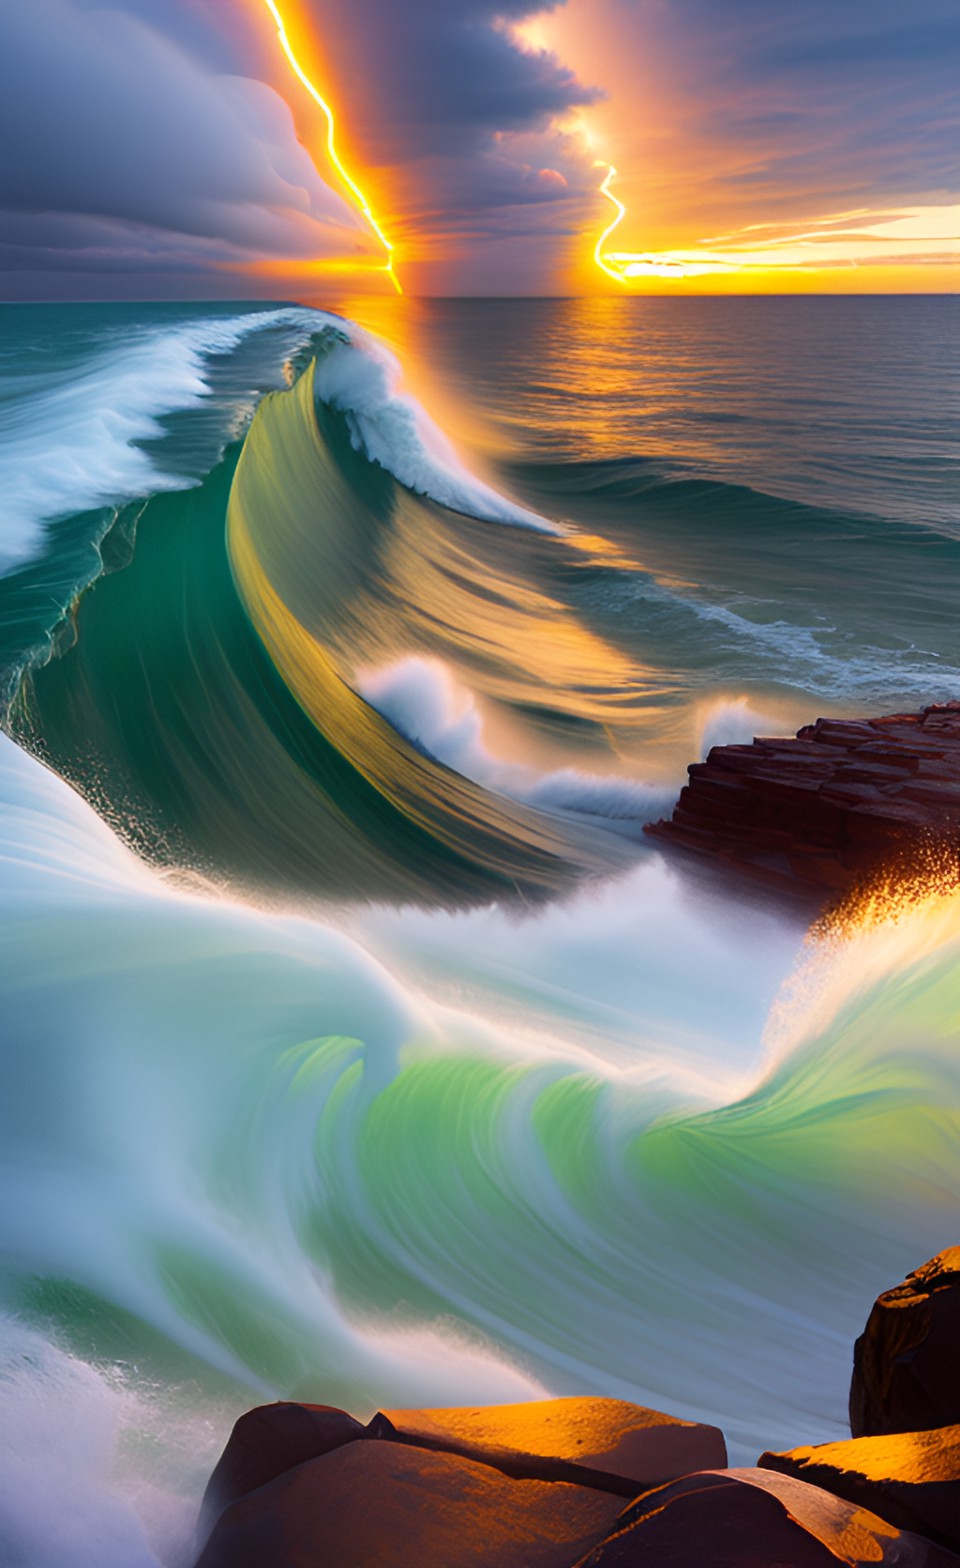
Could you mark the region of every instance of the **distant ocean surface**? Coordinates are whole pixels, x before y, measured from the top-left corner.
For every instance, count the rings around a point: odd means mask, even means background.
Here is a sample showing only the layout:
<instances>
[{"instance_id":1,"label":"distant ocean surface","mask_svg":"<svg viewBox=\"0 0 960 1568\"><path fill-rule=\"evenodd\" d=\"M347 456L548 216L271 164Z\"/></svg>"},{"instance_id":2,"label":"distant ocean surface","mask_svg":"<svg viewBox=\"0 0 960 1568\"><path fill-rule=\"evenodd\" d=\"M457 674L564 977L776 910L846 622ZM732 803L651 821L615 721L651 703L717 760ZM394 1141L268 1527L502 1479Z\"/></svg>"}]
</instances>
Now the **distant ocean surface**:
<instances>
[{"instance_id":1,"label":"distant ocean surface","mask_svg":"<svg viewBox=\"0 0 960 1568\"><path fill-rule=\"evenodd\" d=\"M893 711L960 696L960 311L953 297L469 301L343 300L330 312L289 305L0 306L0 1009L4 1088L0 1100L0 1559L32 1568L183 1568L201 1487L237 1413L255 1401L294 1395L354 1411L583 1392L616 1395L722 1425L741 1464L762 1449L842 1436L851 1347L876 1292L955 1238L960 1180L960 901L945 896L832 940L809 937L801 920L681 870L642 836L642 823L670 811L689 764L716 742L791 731L819 715Z\"/></svg>"}]
</instances>

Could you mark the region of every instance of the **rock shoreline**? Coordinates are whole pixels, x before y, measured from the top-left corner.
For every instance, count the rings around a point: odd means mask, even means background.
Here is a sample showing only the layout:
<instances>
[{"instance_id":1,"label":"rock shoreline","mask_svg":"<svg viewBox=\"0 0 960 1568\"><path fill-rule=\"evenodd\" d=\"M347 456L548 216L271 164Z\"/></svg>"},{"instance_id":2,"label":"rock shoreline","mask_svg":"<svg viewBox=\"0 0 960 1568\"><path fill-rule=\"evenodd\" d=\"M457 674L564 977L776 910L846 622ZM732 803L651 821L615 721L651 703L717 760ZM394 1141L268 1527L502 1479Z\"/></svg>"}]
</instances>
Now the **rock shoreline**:
<instances>
[{"instance_id":1,"label":"rock shoreline","mask_svg":"<svg viewBox=\"0 0 960 1568\"><path fill-rule=\"evenodd\" d=\"M822 901L848 893L881 874L913 876L919 856L933 872L956 877L960 871L960 701L903 713L856 720L818 719L791 738L757 738L749 745L714 746L704 763L693 764L672 817L645 826L645 832L674 847L714 861L783 892L804 892Z\"/></svg>"},{"instance_id":2,"label":"rock shoreline","mask_svg":"<svg viewBox=\"0 0 960 1568\"><path fill-rule=\"evenodd\" d=\"M960 1568L960 1248L954 1246L878 1298L855 1349L849 1440L760 1455L756 1466L730 1469L720 1429L613 1399L569 1398L509 1406L379 1412L366 1426L335 1407L284 1402L251 1410L238 1421L207 1487L199 1520L196 1568L829 1568L887 1564L905 1568Z\"/></svg>"}]
</instances>

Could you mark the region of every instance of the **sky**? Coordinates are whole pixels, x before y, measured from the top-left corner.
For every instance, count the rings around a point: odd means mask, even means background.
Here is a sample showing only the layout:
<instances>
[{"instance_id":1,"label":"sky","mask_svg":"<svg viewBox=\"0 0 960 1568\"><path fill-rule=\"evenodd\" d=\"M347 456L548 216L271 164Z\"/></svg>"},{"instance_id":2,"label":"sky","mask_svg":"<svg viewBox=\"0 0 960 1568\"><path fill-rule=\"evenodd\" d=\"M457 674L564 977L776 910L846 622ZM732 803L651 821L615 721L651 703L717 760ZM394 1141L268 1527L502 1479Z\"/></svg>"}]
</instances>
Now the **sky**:
<instances>
[{"instance_id":1,"label":"sky","mask_svg":"<svg viewBox=\"0 0 960 1568\"><path fill-rule=\"evenodd\" d=\"M0 296L8 298L314 297L336 286L417 294L510 294L957 290L960 277L960 5L951 0L556 0L369 0L42 0L0 6ZM335 159L331 159L321 98L333 110Z\"/></svg>"}]
</instances>

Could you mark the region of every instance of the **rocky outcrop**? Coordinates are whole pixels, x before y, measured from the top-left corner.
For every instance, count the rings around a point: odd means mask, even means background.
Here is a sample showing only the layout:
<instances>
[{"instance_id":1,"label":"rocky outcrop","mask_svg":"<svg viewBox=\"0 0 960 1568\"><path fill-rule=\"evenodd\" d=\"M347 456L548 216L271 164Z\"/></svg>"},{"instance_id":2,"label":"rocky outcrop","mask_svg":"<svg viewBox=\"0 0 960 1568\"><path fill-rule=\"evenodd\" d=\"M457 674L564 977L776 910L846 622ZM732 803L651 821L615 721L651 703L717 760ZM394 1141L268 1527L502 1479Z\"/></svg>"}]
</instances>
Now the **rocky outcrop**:
<instances>
[{"instance_id":1,"label":"rocky outcrop","mask_svg":"<svg viewBox=\"0 0 960 1568\"><path fill-rule=\"evenodd\" d=\"M268 1561L272 1568L297 1568L322 1539L325 1563L457 1564L464 1563L572 1565L630 1499L650 1487L695 1469L726 1464L725 1441L718 1429L610 1398L568 1398L508 1406L381 1411L366 1426L336 1408L283 1402L251 1411L239 1419L207 1487L198 1524L199 1568L234 1568ZM504 1520L524 1548L507 1551ZM458 1529L477 1536L469 1550L457 1536ZM407 1514L428 1511L415 1530Z\"/></svg>"},{"instance_id":2,"label":"rocky outcrop","mask_svg":"<svg viewBox=\"0 0 960 1568\"><path fill-rule=\"evenodd\" d=\"M621 1515L607 1538L584 1557L577 1568L839 1568L876 1568L880 1564L896 1564L898 1568L960 1568L960 1558L916 1535L897 1529L877 1515L801 1481L765 1470L748 1468L692 1475L645 1495Z\"/></svg>"},{"instance_id":3,"label":"rocky outcrop","mask_svg":"<svg viewBox=\"0 0 960 1568\"><path fill-rule=\"evenodd\" d=\"M960 703L954 702L908 713L858 720L819 719L792 738L757 738L749 745L714 746L705 762L693 765L672 817L647 826L645 831L665 842L713 860L784 891L803 891L822 900L848 891L881 872L911 875L919 854L953 876L960 870Z\"/></svg>"},{"instance_id":4,"label":"rocky outcrop","mask_svg":"<svg viewBox=\"0 0 960 1568\"><path fill-rule=\"evenodd\" d=\"M945 1251L878 1298L857 1346L851 1396L852 1440L763 1454L756 1468L728 1469L720 1430L614 1399L573 1398L491 1407L388 1410L363 1424L338 1408L289 1402L254 1409L239 1420L206 1490L198 1532L198 1568L465 1568L856 1568L886 1563L901 1568L960 1568L960 1246Z\"/></svg>"},{"instance_id":5,"label":"rocky outcrop","mask_svg":"<svg viewBox=\"0 0 960 1568\"><path fill-rule=\"evenodd\" d=\"M498 1470L461 1457L391 1442L359 1441L292 1469L227 1508L220 1516L196 1568L340 1568L493 1568L570 1568L613 1522L624 1501L605 1491L563 1483L511 1479Z\"/></svg>"},{"instance_id":6,"label":"rocky outcrop","mask_svg":"<svg viewBox=\"0 0 960 1568\"><path fill-rule=\"evenodd\" d=\"M808 1482L877 1514L900 1529L918 1532L960 1552L960 1425L913 1433L855 1438L850 1441L799 1448L783 1453L766 1453L760 1457L759 1466Z\"/></svg>"},{"instance_id":7,"label":"rocky outcrop","mask_svg":"<svg viewBox=\"0 0 960 1568\"><path fill-rule=\"evenodd\" d=\"M854 1437L907 1432L960 1424L960 1246L947 1249L907 1276L904 1282L879 1296L854 1350L854 1368L850 1393L850 1425Z\"/></svg>"},{"instance_id":8,"label":"rocky outcrop","mask_svg":"<svg viewBox=\"0 0 960 1568\"><path fill-rule=\"evenodd\" d=\"M280 1402L247 1411L235 1424L226 1447L211 1476L203 1496L197 1530L198 1545L204 1544L219 1516L234 1502L268 1484L283 1473L364 1437L367 1429L343 1410L331 1406Z\"/></svg>"}]
</instances>

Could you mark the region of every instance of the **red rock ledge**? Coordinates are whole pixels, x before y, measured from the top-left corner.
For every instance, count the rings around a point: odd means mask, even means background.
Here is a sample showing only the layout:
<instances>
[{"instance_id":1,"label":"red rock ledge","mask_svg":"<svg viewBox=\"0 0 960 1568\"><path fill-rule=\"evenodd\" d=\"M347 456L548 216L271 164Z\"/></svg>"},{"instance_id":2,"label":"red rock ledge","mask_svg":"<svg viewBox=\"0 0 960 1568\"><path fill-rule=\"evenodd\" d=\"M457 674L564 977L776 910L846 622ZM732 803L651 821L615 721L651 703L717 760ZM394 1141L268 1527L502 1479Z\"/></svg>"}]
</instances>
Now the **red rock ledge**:
<instances>
[{"instance_id":1,"label":"red rock ledge","mask_svg":"<svg viewBox=\"0 0 960 1568\"><path fill-rule=\"evenodd\" d=\"M924 855L930 867L955 878L960 870L960 701L906 713L856 720L821 719L799 730L795 738L757 738L749 745L714 746L705 762L689 766L689 780L670 819L647 825L644 831L668 843L710 858L778 889L842 895L882 872L910 874Z\"/></svg>"}]
</instances>

